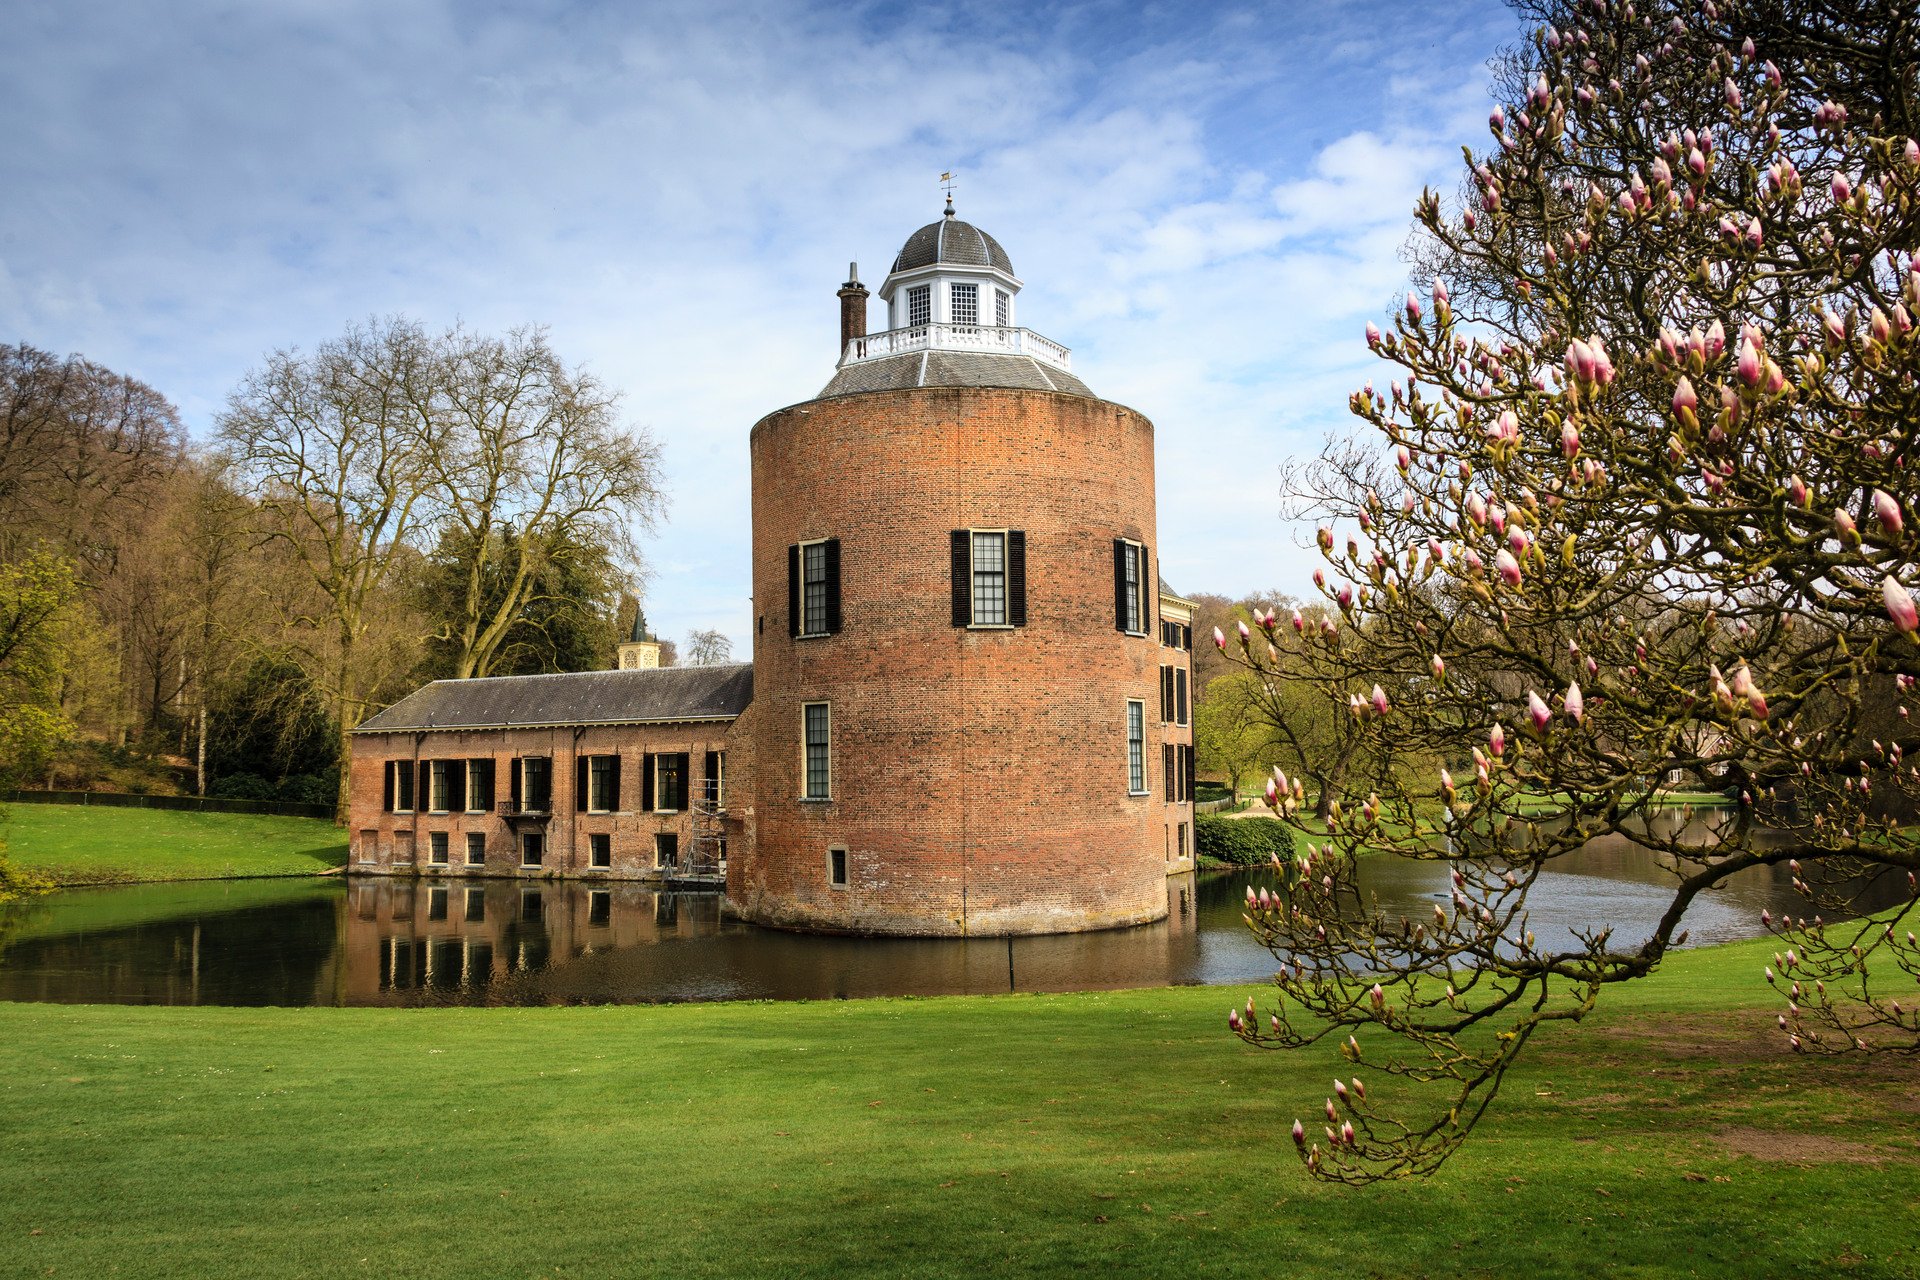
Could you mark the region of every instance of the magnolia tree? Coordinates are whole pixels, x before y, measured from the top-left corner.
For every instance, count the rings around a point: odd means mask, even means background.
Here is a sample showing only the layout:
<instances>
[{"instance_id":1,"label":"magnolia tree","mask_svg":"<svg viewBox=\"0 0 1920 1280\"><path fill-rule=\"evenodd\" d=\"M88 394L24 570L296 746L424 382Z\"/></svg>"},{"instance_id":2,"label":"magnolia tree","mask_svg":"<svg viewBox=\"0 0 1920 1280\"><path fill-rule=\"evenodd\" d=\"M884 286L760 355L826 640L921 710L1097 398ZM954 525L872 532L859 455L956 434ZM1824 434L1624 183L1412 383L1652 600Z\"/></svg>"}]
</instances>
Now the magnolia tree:
<instances>
[{"instance_id":1,"label":"magnolia tree","mask_svg":"<svg viewBox=\"0 0 1920 1280\"><path fill-rule=\"evenodd\" d=\"M1308 685L1349 717L1373 758L1438 761L1430 770L1377 770L1365 799L1350 793L1273 892L1249 892L1249 924L1282 963L1271 1007L1235 1010L1229 1023L1250 1044L1293 1048L1331 1038L1376 1084L1336 1084L1322 1134L1292 1129L1303 1163L1314 1176L1349 1183L1431 1172L1466 1138L1537 1029L1588 1014L1609 985L1647 976L1684 937L1683 913L1703 893L1752 868L1782 867L1804 905L1757 922L1776 932L1782 1047L1820 1053L1920 1052L1920 951L1911 932L1920 843L1896 821L1920 787L1905 699L1920 671L1913 564L1920 299L1920 145L1818 94L1820 69L1778 64L1741 31L1741 12L1592 2L1540 31L1523 55L1525 96L1496 108L1457 208L1426 192L1416 210L1430 260L1451 264L1457 300L1441 277L1365 338L1387 369L1350 401L1372 434L1297 476L1325 515L1318 582L1340 616L1321 625L1268 612L1215 643L1264 679ZM1599 920L1554 943L1529 930L1529 896L1549 859L1611 832L1629 835L1674 869L1671 900L1649 936L1621 936ZM1366 851L1450 862L1452 895L1421 920L1387 915L1357 887L1356 856ZM1647 820L1674 785L1734 797L1731 819L1709 831ZM1304 789L1281 773L1268 790L1283 806Z\"/></svg>"}]
</instances>

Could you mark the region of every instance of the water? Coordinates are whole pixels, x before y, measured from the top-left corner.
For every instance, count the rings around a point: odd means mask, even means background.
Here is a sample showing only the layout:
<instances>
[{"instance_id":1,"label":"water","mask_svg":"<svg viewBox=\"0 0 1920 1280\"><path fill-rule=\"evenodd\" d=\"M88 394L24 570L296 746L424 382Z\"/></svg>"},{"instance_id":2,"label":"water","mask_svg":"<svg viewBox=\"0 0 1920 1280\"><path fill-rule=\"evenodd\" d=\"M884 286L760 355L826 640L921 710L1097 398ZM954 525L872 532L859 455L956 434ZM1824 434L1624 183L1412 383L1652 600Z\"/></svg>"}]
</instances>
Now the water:
<instances>
[{"instance_id":1,"label":"water","mask_svg":"<svg viewBox=\"0 0 1920 1280\"><path fill-rule=\"evenodd\" d=\"M346 1006L525 1005L739 999L820 999L1251 982L1270 978L1276 962L1250 938L1241 918L1246 886L1272 883L1264 871L1203 873L1172 879L1170 919L1134 929L1038 938L958 940L861 939L777 932L722 919L717 894L657 892L646 886L463 880L250 881L77 890L0 910L0 1000L81 1003ZM1544 946L1570 941L1570 927L1613 924L1616 946L1647 935L1671 898L1672 876L1650 851L1614 837L1558 860L1530 894L1531 926ZM1683 923L1695 945L1758 936L1760 910L1804 909L1782 868L1750 870L1693 904ZM1445 866L1383 858L1363 861L1362 884L1391 915L1423 919L1447 893Z\"/></svg>"}]
</instances>

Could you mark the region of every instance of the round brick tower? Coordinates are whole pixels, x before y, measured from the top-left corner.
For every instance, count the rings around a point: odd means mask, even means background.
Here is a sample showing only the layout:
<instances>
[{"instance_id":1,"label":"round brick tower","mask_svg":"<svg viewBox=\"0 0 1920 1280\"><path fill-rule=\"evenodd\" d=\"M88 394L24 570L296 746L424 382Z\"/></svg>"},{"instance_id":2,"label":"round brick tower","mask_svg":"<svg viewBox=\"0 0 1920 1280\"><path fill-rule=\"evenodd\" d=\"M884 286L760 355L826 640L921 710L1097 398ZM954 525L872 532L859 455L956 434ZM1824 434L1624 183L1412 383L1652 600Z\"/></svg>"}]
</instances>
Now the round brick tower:
<instances>
[{"instance_id":1,"label":"round brick tower","mask_svg":"<svg viewBox=\"0 0 1920 1280\"><path fill-rule=\"evenodd\" d=\"M855 933L957 936L1070 932L1139 924L1166 916L1169 804L1163 756L1152 423L1130 409L1098 399L1069 370L1066 350L1010 322L1019 283L1001 246L951 213L910 237L879 293L894 323L876 335L844 312L858 276L842 287L844 345L836 374L818 398L767 415L751 431L755 629L752 725L754 840L728 866L731 910L763 925Z\"/></svg>"}]
</instances>

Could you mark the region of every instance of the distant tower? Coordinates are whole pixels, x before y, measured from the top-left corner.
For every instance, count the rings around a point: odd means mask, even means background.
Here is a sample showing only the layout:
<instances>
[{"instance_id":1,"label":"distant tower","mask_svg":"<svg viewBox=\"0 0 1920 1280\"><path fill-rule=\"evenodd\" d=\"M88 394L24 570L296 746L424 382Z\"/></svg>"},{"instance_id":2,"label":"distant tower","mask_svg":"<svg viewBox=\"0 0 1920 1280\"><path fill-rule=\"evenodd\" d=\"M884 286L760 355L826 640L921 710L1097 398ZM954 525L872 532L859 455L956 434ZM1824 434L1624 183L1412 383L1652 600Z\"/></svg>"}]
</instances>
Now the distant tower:
<instances>
[{"instance_id":1,"label":"distant tower","mask_svg":"<svg viewBox=\"0 0 1920 1280\"><path fill-rule=\"evenodd\" d=\"M635 617L629 638L618 645L619 667L623 670L658 668L661 646L657 638L648 634L643 610L636 605Z\"/></svg>"},{"instance_id":2,"label":"distant tower","mask_svg":"<svg viewBox=\"0 0 1920 1280\"><path fill-rule=\"evenodd\" d=\"M1167 869L1188 838L1189 790L1162 761L1187 759L1162 720L1170 678L1155 560L1154 427L1142 414L1098 398L1072 372L1068 349L1015 324L1020 281L998 241L955 216L950 199L942 218L912 233L876 292L887 308L887 330L864 333L865 289L855 277L841 286L842 342L836 373L815 399L769 414L751 430L754 584L753 841L729 862L728 901L735 914L766 925L861 933L962 936L1068 932L1146 923L1168 914Z\"/></svg>"}]
</instances>

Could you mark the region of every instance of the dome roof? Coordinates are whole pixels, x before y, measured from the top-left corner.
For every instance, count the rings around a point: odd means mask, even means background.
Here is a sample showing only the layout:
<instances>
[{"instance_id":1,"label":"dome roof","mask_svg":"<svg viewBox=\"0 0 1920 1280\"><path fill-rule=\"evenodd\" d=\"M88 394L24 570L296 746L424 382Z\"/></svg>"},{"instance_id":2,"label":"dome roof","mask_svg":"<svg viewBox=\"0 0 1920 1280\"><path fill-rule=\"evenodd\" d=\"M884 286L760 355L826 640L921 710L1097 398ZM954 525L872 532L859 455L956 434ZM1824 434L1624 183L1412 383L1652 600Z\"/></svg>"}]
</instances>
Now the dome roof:
<instances>
[{"instance_id":1,"label":"dome roof","mask_svg":"<svg viewBox=\"0 0 1920 1280\"><path fill-rule=\"evenodd\" d=\"M955 219L950 203L946 215L940 220L920 228L908 238L893 264L892 273L907 271L937 264L996 268L1011 276L1014 272L1006 252L991 236L968 223Z\"/></svg>"}]
</instances>

